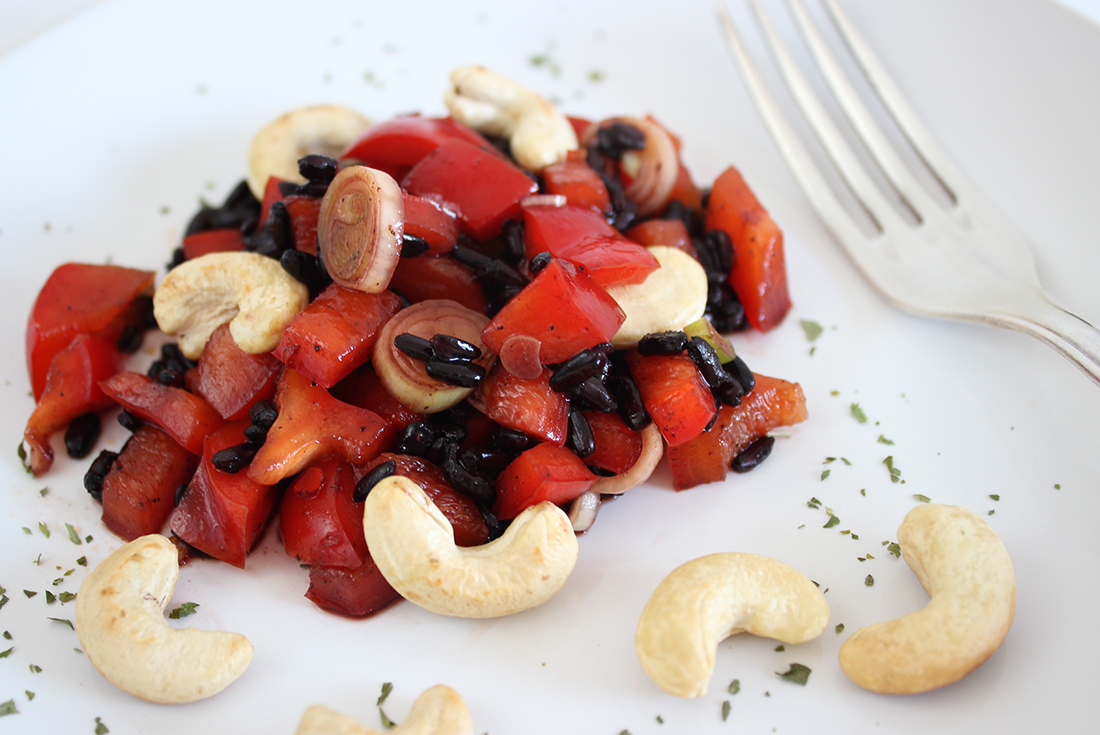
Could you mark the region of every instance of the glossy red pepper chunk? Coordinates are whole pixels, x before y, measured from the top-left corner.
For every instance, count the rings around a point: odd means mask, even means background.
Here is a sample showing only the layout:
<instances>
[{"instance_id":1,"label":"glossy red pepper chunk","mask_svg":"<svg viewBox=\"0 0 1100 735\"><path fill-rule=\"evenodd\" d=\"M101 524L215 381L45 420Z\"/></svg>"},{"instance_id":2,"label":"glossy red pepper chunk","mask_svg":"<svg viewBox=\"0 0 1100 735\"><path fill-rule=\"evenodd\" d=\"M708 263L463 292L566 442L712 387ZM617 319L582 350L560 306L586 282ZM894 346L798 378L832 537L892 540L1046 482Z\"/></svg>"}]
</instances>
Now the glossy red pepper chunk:
<instances>
[{"instance_id":1,"label":"glossy red pepper chunk","mask_svg":"<svg viewBox=\"0 0 1100 735\"><path fill-rule=\"evenodd\" d=\"M330 394L338 400L348 404L373 411L398 429L403 429L414 422L426 419L426 414L422 414L409 409L388 391L372 365L368 363L361 366L331 388Z\"/></svg>"},{"instance_id":2,"label":"glossy red pepper chunk","mask_svg":"<svg viewBox=\"0 0 1100 735\"><path fill-rule=\"evenodd\" d=\"M635 465L642 452L642 433L629 428L617 412L606 413L587 409L583 413L588 422L593 435L595 451L584 459L586 465L600 468L616 474L624 473Z\"/></svg>"},{"instance_id":3,"label":"glossy red pepper chunk","mask_svg":"<svg viewBox=\"0 0 1100 735\"><path fill-rule=\"evenodd\" d=\"M450 140L459 139L481 148L492 149L492 145L475 131L451 118L436 118L416 116L405 116L396 118L372 125L340 155L342 160L359 162L369 167L383 171L399 182L418 163L434 150Z\"/></svg>"},{"instance_id":4,"label":"glossy red pepper chunk","mask_svg":"<svg viewBox=\"0 0 1100 735\"><path fill-rule=\"evenodd\" d=\"M81 333L52 358L44 391L29 419L24 432L24 439L29 449L28 463L33 475L40 476L52 466L54 455L50 440L53 434L63 429L75 418L86 412L100 412L115 405L113 399L104 393L98 384L117 373L121 366L121 357L115 340Z\"/></svg>"},{"instance_id":5,"label":"glossy red pepper chunk","mask_svg":"<svg viewBox=\"0 0 1100 735\"><path fill-rule=\"evenodd\" d=\"M127 326L143 326L145 311L138 297L151 296L155 277L154 272L109 265L68 263L60 266L53 272L37 296L28 321L25 346L28 368L35 399L39 400L45 388L47 374L53 357L64 348L79 334L97 334L116 341Z\"/></svg>"},{"instance_id":6,"label":"glossy red pepper chunk","mask_svg":"<svg viewBox=\"0 0 1100 735\"><path fill-rule=\"evenodd\" d=\"M539 376L533 379L521 379L499 366L487 378L483 391L485 398L485 415L500 425L520 431L528 435L561 446L567 439L570 400L565 394L553 391L549 387L551 370L544 368Z\"/></svg>"},{"instance_id":7,"label":"glossy red pepper chunk","mask_svg":"<svg viewBox=\"0 0 1100 735\"><path fill-rule=\"evenodd\" d=\"M417 164L403 179L402 188L413 195L435 199L457 215L464 230L477 240L486 240L499 234L505 221L518 218L522 212L520 200L538 192L538 184L518 167L493 152L463 140L454 139L442 144Z\"/></svg>"},{"instance_id":8,"label":"glossy red pepper chunk","mask_svg":"<svg viewBox=\"0 0 1100 735\"><path fill-rule=\"evenodd\" d=\"M173 511L177 488L191 480L200 459L184 449L164 431L151 424L143 424L129 438L104 479L102 489L103 523L120 537L128 541L143 535L160 532Z\"/></svg>"},{"instance_id":9,"label":"glossy red pepper chunk","mask_svg":"<svg viewBox=\"0 0 1100 735\"><path fill-rule=\"evenodd\" d=\"M720 229L729 236L735 252L729 280L744 306L746 317L752 327L760 331L767 331L778 325L789 310L791 304L788 291L782 231L761 205L738 171L732 166L723 172L714 183L708 202L705 226L707 230Z\"/></svg>"},{"instance_id":10,"label":"glossy red pepper chunk","mask_svg":"<svg viewBox=\"0 0 1100 735\"><path fill-rule=\"evenodd\" d=\"M240 349L232 337L228 323L216 329L207 342L195 368L186 373L187 389L205 399L224 420L233 421L246 417L250 409L257 401L273 398L276 381L283 365L270 353L250 354Z\"/></svg>"},{"instance_id":11,"label":"glossy red pepper chunk","mask_svg":"<svg viewBox=\"0 0 1100 735\"><path fill-rule=\"evenodd\" d=\"M371 351L381 326L401 308L400 299L390 291L368 293L331 284L302 311L289 322L279 343L272 352L273 356L287 366L296 370L325 389L331 387L369 359Z\"/></svg>"},{"instance_id":12,"label":"glossy red pepper chunk","mask_svg":"<svg viewBox=\"0 0 1100 735\"><path fill-rule=\"evenodd\" d=\"M657 245L662 245L678 249L696 258L696 251L687 228L683 221L678 219L650 219L637 224L628 229L625 236L632 241L646 247Z\"/></svg>"},{"instance_id":13,"label":"glossy red pepper chunk","mask_svg":"<svg viewBox=\"0 0 1100 735\"><path fill-rule=\"evenodd\" d=\"M317 255L317 235L320 210L322 199L304 195L290 195L283 200L290 220L291 229L295 244L295 249Z\"/></svg>"},{"instance_id":14,"label":"glossy red pepper chunk","mask_svg":"<svg viewBox=\"0 0 1100 735\"><path fill-rule=\"evenodd\" d=\"M625 319L625 314L611 296L585 273L568 261L551 260L534 279L503 307L482 332L482 342L498 355L506 340L515 335L527 335L540 341L540 363L547 365L562 362L582 350L611 340Z\"/></svg>"},{"instance_id":15,"label":"glossy red pepper chunk","mask_svg":"<svg viewBox=\"0 0 1100 735\"><path fill-rule=\"evenodd\" d=\"M244 420L228 424L208 436L203 443L202 457L185 493L170 519L170 526L173 532L188 544L213 557L237 567L244 568L247 555L259 537L273 510L278 496L276 488L253 481L246 472L228 473L213 467L212 458L217 452L247 442L244 432L250 421Z\"/></svg>"},{"instance_id":16,"label":"glossy red pepper chunk","mask_svg":"<svg viewBox=\"0 0 1100 735\"><path fill-rule=\"evenodd\" d=\"M566 160L546 167L539 172L543 180L543 193L565 196L568 205L592 210L602 215L611 210L609 195L605 183L596 171L583 161Z\"/></svg>"},{"instance_id":17,"label":"glossy red pepper chunk","mask_svg":"<svg viewBox=\"0 0 1100 735\"><path fill-rule=\"evenodd\" d=\"M641 283L652 272L660 266L655 257L644 247L625 238L596 211L574 206L532 206L526 208L524 214L524 235L528 259L545 250L554 257L568 260L584 268L596 283L605 288L616 285Z\"/></svg>"},{"instance_id":18,"label":"glossy red pepper chunk","mask_svg":"<svg viewBox=\"0 0 1100 735\"><path fill-rule=\"evenodd\" d=\"M570 502L588 490L597 478L571 450L548 443L541 443L525 451L502 472L496 481L497 497L494 507L495 516L503 520L514 518L525 509L545 501L558 505Z\"/></svg>"},{"instance_id":19,"label":"glossy red pepper chunk","mask_svg":"<svg viewBox=\"0 0 1100 735\"><path fill-rule=\"evenodd\" d=\"M459 231L458 221L454 214L448 211L435 201L405 193L403 197L404 211L404 234L423 238L429 245L429 254L438 255L450 251L457 243Z\"/></svg>"},{"instance_id":20,"label":"glossy red pepper chunk","mask_svg":"<svg viewBox=\"0 0 1100 735\"><path fill-rule=\"evenodd\" d=\"M269 430L265 441L253 459L247 474L257 482L270 486L304 469L314 462L330 457L342 457L355 465L365 463L390 447L395 433L393 425L372 411L347 404L333 398L328 391L293 369L285 368L277 385L275 400L279 413L277 420Z\"/></svg>"},{"instance_id":21,"label":"glossy red pepper chunk","mask_svg":"<svg viewBox=\"0 0 1100 735\"><path fill-rule=\"evenodd\" d=\"M436 255L427 254L412 258L401 258L390 280L389 287L403 295L411 303L440 299L454 301L473 311L484 314L488 312L489 304L482 287L475 277L473 269L457 261L449 254Z\"/></svg>"},{"instance_id":22,"label":"glossy red pepper chunk","mask_svg":"<svg viewBox=\"0 0 1100 735\"><path fill-rule=\"evenodd\" d=\"M103 391L120 405L144 420L150 421L162 428L175 440L188 451L196 455L202 452L204 438L220 428L225 422L213 407L202 398L181 388L159 384L147 376L133 372L123 371L99 384Z\"/></svg>"},{"instance_id":23,"label":"glossy red pepper chunk","mask_svg":"<svg viewBox=\"0 0 1100 735\"><path fill-rule=\"evenodd\" d=\"M367 557L363 564L355 568L315 565L311 566L309 572L310 585L304 596L326 611L354 618L360 618L372 615L400 600L401 596L386 580L371 558Z\"/></svg>"},{"instance_id":24,"label":"glossy red pepper chunk","mask_svg":"<svg viewBox=\"0 0 1100 735\"><path fill-rule=\"evenodd\" d=\"M280 509L280 529L286 553L306 564L351 568L360 566L368 555L363 529L363 505L353 502L356 480L353 468L346 460L336 458L320 461L300 474L285 492Z\"/></svg>"},{"instance_id":25,"label":"glossy red pepper chunk","mask_svg":"<svg viewBox=\"0 0 1100 735\"><path fill-rule=\"evenodd\" d=\"M702 433L717 411L714 397L691 358L685 353L667 356L642 356L633 350L626 352L626 361L637 384L645 406L669 447L686 442Z\"/></svg>"},{"instance_id":26,"label":"glossy red pepper chunk","mask_svg":"<svg viewBox=\"0 0 1100 735\"><path fill-rule=\"evenodd\" d=\"M222 252L239 251L244 249L244 240L241 231L235 227L208 230L185 236L182 242L182 248L185 259L190 260L214 252Z\"/></svg>"}]
</instances>

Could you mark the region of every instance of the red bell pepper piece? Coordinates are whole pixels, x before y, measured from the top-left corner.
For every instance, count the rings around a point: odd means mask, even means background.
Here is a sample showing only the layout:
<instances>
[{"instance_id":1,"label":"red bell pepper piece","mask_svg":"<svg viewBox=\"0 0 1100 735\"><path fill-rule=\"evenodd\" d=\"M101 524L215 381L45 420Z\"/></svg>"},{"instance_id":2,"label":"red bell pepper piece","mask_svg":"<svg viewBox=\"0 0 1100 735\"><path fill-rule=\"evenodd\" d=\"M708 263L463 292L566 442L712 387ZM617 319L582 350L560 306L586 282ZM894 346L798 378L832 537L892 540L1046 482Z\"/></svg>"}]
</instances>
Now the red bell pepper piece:
<instances>
[{"instance_id":1,"label":"red bell pepper piece","mask_svg":"<svg viewBox=\"0 0 1100 735\"><path fill-rule=\"evenodd\" d=\"M305 596L324 610L355 618L366 617L378 612L401 599L400 594L388 583L369 556L360 567L348 568L315 565L310 567L309 574L310 584Z\"/></svg>"},{"instance_id":2,"label":"red bell pepper piece","mask_svg":"<svg viewBox=\"0 0 1100 735\"><path fill-rule=\"evenodd\" d=\"M788 292L782 231L771 218L735 168L731 167L723 172L714 183L708 203L705 225L707 230L722 229L730 238L734 251L733 265L730 272L729 281L744 305L746 318L755 329L766 332L778 325L789 310L791 304Z\"/></svg>"},{"instance_id":3,"label":"red bell pepper piece","mask_svg":"<svg viewBox=\"0 0 1100 735\"><path fill-rule=\"evenodd\" d=\"M269 400L274 394L275 386L282 364L270 353L252 354L242 351L233 340L228 323L216 328L205 346L195 369L187 371L187 389L206 400L223 419L233 421L246 417L252 405L261 400Z\"/></svg>"},{"instance_id":4,"label":"red bell pepper piece","mask_svg":"<svg viewBox=\"0 0 1100 735\"><path fill-rule=\"evenodd\" d=\"M539 172L543 182L543 193L566 196L567 205L593 210L602 215L611 210L609 195L603 179L586 162L566 160L546 167Z\"/></svg>"},{"instance_id":5,"label":"red bell pepper piece","mask_svg":"<svg viewBox=\"0 0 1100 735\"><path fill-rule=\"evenodd\" d=\"M486 240L499 234L505 221L509 219L518 219L522 211L520 200L538 192L538 184L519 168L495 153L461 139L454 139L442 144L417 164L403 179L402 188L411 194L435 199L457 215L464 230L477 240Z\"/></svg>"},{"instance_id":6,"label":"red bell pepper piece","mask_svg":"<svg viewBox=\"0 0 1100 735\"><path fill-rule=\"evenodd\" d=\"M213 252L220 252L239 251L244 249L243 235L238 228L222 228L203 231L183 237L182 246L185 259L189 260Z\"/></svg>"},{"instance_id":7,"label":"red bell pepper piece","mask_svg":"<svg viewBox=\"0 0 1100 735\"><path fill-rule=\"evenodd\" d=\"M190 545L211 556L237 567L244 568L247 555L255 543L271 514L278 496L276 488L256 482L244 472L230 474L213 467L212 458L218 451L247 442L244 432L250 421L243 420L228 424L208 436L203 443L202 457L183 497L169 521L172 531Z\"/></svg>"},{"instance_id":8,"label":"red bell pepper piece","mask_svg":"<svg viewBox=\"0 0 1100 735\"><path fill-rule=\"evenodd\" d=\"M273 356L287 366L296 370L324 388L329 388L369 359L371 351L381 326L401 308L400 299L390 291L368 293L331 284L302 311L289 322L279 343L272 352Z\"/></svg>"},{"instance_id":9,"label":"red bell pepper piece","mask_svg":"<svg viewBox=\"0 0 1100 735\"><path fill-rule=\"evenodd\" d=\"M264 196L261 203L261 208L259 222L261 226L267 222L270 212L271 207L275 201L285 201L285 198L278 185L284 181L275 177L270 177L267 182L265 187Z\"/></svg>"},{"instance_id":10,"label":"red bell pepper piece","mask_svg":"<svg viewBox=\"0 0 1100 735\"><path fill-rule=\"evenodd\" d=\"M641 283L652 272L660 266L655 257L645 248L626 239L597 212L579 207L532 206L525 209L525 242L528 258L546 250L556 258L561 258L582 266L597 283L605 288L616 285Z\"/></svg>"},{"instance_id":11,"label":"red bell pepper piece","mask_svg":"<svg viewBox=\"0 0 1100 735\"><path fill-rule=\"evenodd\" d=\"M630 429L617 412L606 413L587 409L583 414L587 420L593 435L595 450L584 460L587 465L597 467L618 474L625 472L634 466L641 454L642 448L642 436L640 432Z\"/></svg>"},{"instance_id":12,"label":"red bell pepper piece","mask_svg":"<svg viewBox=\"0 0 1100 735\"><path fill-rule=\"evenodd\" d=\"M102 411L113 406L115 402L99 388L99 381L109 378L120 370L121 357L115 340L84 334L76 336L68 345L56 354L51 362L43 393L28 421L24 433L24 438L29 448L29 467L35 476L42 475L51 467L54 455L49 441L52 435L65 427L74 419L84 413Z\"/></svg>"},{"instance_id":13,"label":"red bell pepper piece","mask_svg":"<svg viewBox=\"0 0 1100 735\"><path fill-rule=\"evenodd\" d=\"M560 363L580 351L611 340L625 319L625 314L611 296L585 273L568 261L551 260L549 264L525 287L501 309L481 333L483 343L498 355L505 340L514 335L527 335L540 340L540 361L545 365Z\"/></svg>"},{"instance_id":14,"label":"red bell pepper piece","mask_svg":"<svg viewBox=\"0 0 1100 735\"><path fill-rule=\"evenodd\" d=\"M401 258L390 280L389 287L405 296L411 303L442 299L454 301L473 311L484 314L489 310L488 300L481 285L474 276L474 271L447 254L439 255L426 254L415 258Z\"/></svg>"},{"instance_id":15,"label":"red bell pepper piece","mask_svg":"<svg viewBox=\"0 0 1100 735\"><path fill-rule=\"evenodd\" d=\"M303 195L290 195L283 200L289 217L296 249L313 255L317 255L317 234L319 217L322 199Z\"/></svg>"},{"instance_id":16,"label":"red bell pepper piece","mask_svg":"<svg viewBox=\"0 0 1100 735\"><path fill-rule=\"evenodd\" d=\"M181 388L159 384L149 377L135 372L124 371L116 374L110 378L99 383L104 392L116 402L142 419L150 421L162 428L187 451L197 455L202 453L204 438L220 428L225 422L215 409L204 399Z\"/></svg>"},{"instance_id":17,"label":"red bell pepper piece","mask_svg":"<svg viewBox=\"0 0 1100 735\"><path fill-rule=\"evenodd\" d=\"M35 399L41 398L52 358L80 333L97 334L116 341L127 326L143 326L144 308L138 297L152 295L155 273L110 265L68 263L60 266L53 272L38 295L29 318L26 333L26 353L29 372Z\"/></svg>"},{"instance_id":18,"label":"red bell pepper piece","mask_svg":"<svg viewBox=\"0 0 1100 735\"><path fill-rule=\"evenodd\" d=\"M685 353L667 356L642 356L632 349L625 354L626 361L637 384L645 406L669 447L689 441L702 433L717 411L714 397L691 358Z\"/></svg>"},{"instance_id":19,"label":"red bell pepper piece","mask_svg":"<svg viewBox=\"0 0 1100 735\"><path fill-rule=\"evenodd\" d=\"M683 221L678 219L650 219L637 224L628 229L625 236L632 241L646 247L657 245L662 245L676 248L696 258L696 251L687 228Z\"/></svg>"},{"instance_id":20,"label":"red bell pepper piece","mask_svg":"<svg viewBox=\"0 0 1100 735\"><path fill-rule=\"evenodd\" d=\"M383 171L399 181L418 163L430 153L447 141L458 139L485 149L492 149L492 145L478 133L451 118L433 118L417 116L397 117L371 126L343 152L341 159L359 162L369 167Z\"/></svg>"},{"instance_id":21,"label":"red bell pepper piece","mask_svg":"<svg viewBox=\"0 0 1100 735\"><path fill-rule=\"evenodd\" d=\"M496 481L497 497L494 507L495 516L503 520L514 518L525 509L545 501L558 505L568 503L588 490L597 478L571 450L548 443L541 443L525 451L502 472Z\"/></svg>"},{"instance_id":22,"label":"red bell pepper piece","mask_svg":"<svg viewBox=\"0 0 1100 735\"><path fill-rule=\"evenodd\" d=\"M675 490L682 490L701 484L718 481L726 477L731 461L753 442L775 428L797 424L807 419L808 415L804 393L800 384L757 374L755 388L742 399L740 406L734 407L724 405L720 408L718 420L712 428L690 441L668 449L667 454Z\"/></svg>"},{"instance_id":23,"label":"red bell pepper piece","mask_svg":"<svg viewBox=\"0 0 1100 735\"><path fill-rule=\"evenodd\" d=\"M450 251L457 243L459 228L457 218L435 201L405 193L403 197L404 209L404 233L425 239L430 248L428 254L438 255Z\"/></svg>"},{"instance_id":24,"label":"red bell pepper piece","mask_svg":"<svg viewBox=\"0 0 1100 735\"><path fill-rule=\"evenodd\" d=\"M143 535L160 532L173 510L176 491L182 485L190 481L196 469L199 458L184 449L164 431L151 424L143 424L129 438L104 479L102 488L103 522L111 530L125 540L129 541Z\"/></svg>"},{"instance_id":25,"label":"red bell pepper piece","mask_svg":"<svg viewBox=\"0 0 1100 735\"><path fill-rule=\"evenodd\" d=\"M500 425L521 431L529 436L561 446L567 439L570 402L567 395L549 389L551 370L544 368L538 377L528 380L517 377L499 365L487 378L483 391L485 398L485 415Z\"/></svg>"},{"instance_id":26,"label":"red bell pepper piece","mask_svg":"<svg viewBox=\"0 0 1100 735\"><path fill-rule=\"evenodd\" d=\"M384 385L371 364L365 364L355 370L331 388L329 393L338 400L362 408L369 409L399 429L403 429L415 422L425 419L427 415L412 411L391 394Z\"/></svg>"},{"instance_id":27,"label":"red bell pepper piece","mask_svg":"<svg viewBox=\"0 0 1100 735\"><path fill-rule=\"evenodd\" d=\"M266 440L254 457L247 474L257 482L270 486L304 469L314 462L332 456L342 457L354 464L365 463L389 447L394 436L394 427L374 412L338 401L324 389L293 369L285 368L277 384L275 399L279 412L278 418L268 432Z\"/></svg>"},{"instance_id":28,"label":"red bell pepper piece","mask_svg":"<svg viewBox=\"0 0 1100 735\"><path fill-rule=\"evenodd\" d=\"M368 555L363 529L363 506L353 501L356 479L352 466L343 459L330 459L320 461L300 474L285 492L280 509L280 529L286 553L307 564L351 568L359 567Z\"/></svg>"}]
</instances>

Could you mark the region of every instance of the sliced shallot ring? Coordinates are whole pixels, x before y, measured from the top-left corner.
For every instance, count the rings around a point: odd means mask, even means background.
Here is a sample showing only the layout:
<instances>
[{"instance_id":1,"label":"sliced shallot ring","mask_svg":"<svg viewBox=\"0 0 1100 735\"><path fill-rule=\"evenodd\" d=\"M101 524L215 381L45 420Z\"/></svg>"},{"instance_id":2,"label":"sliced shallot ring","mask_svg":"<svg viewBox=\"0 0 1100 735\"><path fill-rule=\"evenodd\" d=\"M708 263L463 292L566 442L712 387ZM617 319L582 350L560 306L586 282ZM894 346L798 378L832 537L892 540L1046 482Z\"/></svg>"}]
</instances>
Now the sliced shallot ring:
<instances>
[{"instance_id":1,"label":"sliced shallot ring","mask_svg":"<svg viewBox=\"0 0 1100 735\"><path fill-rule=\"evenodd\" d=\"M637 205L639 216L645 217L661 211L669 202L679 171L679 157L672 139L662 127L648 120L631 117L619 117L605 120L598 124L589 126L583 134L582 145L586 147L594 141L599 128L615 123L623 123L644 132L646 144L644 149L627 151L619 162L623 169L627 169L631 179L624 191L626 197Z\"/></svg>"},{"instance_id":2,"label":"sliced shallot ring","mask_svg":"<svg viewBox=\"0 0 1100 735\"><path fill-rule=\"evenodd\" d=\"M539 377L542 373L543 367L540 360L541 341L537 338L529 335L513 334L503 341L499 356L504 369L518 378L526 380L532 380Z\"/></svg>"},{"instance_id":3,"label":"sliced shallot ring","mask_svg":"<svg viewBox=\"0 0 1100 735\"><path fill-rule=\"evenodd\" d=\"M643 483L651 476L663 455L663 440L659 431L653 423L641 430L642 446L638 459L631 468L620 474L608 477L601 477L591 486L590 491L609 495L619 495Z\"/></svg>"},{"instance_id":4,"label":"sliced shallot ring","mask_svg":"<svg viewBox=\"0 0 1100 735\"><path fill-rule=\"evenodd\" d=\"M322 201L318 223L318 243L325 266L332 279L341 286L370 293L377 293L385 290L399 261L403 242L404 208L402 192L396 181L386 173L363 166L350 166L341 170L332 181Z\"/></svg>"},{"instance_id":5,"label":"sliced shallot ring","mask_svg":"<svg viewBox=\"0 0 1100 735\"><path fill-rule=\"evenodd\" d=\"M482 356L472 362L488 370L496 357L481 341L480 333L490 321L487 317L450 300L428 300L417 303L398 312L381 328L373 350L373 365L381 381L392 395L409 408L420 413L435 413L450 408L469 396L475 390L450 384L427 375L425 363L402 352L394 346L394 339L399 335L407 332L428 340L437 334L447 334L469 342L481 350Z\"/></svg>"},{"instance_id":6,"label":"sliced shallot ring","mask_svg":"<svg viewBox=\"0 0 1100 735\"><path fill-rule=\"evenodd\" d=\"M572 501L569 507L568 516L573 528L576 533L582 533L587 531L591 528L595 521L602 502L600 493L589 490Z\"/></svg>"}]
</instances>

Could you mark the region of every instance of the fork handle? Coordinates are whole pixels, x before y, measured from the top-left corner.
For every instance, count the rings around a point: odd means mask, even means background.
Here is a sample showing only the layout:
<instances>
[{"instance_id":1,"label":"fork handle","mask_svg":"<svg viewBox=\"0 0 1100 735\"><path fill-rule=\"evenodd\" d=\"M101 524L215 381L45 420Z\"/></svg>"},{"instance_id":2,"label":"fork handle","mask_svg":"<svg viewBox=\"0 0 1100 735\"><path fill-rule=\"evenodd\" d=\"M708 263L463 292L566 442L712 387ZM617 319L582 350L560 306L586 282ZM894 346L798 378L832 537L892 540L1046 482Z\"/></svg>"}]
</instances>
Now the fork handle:
<instances>
[{"instance_id":1,"label":"fork handle","mask_svg":"<svg viewBox=\"0 0 1100 735\"><path fill-rule=\"evenodd\" d=\"M1055 348L1100 386L1100 329L1081 317L1053 303L1043 293L1024 314L1005 315L997 319L1004 326L1031 334Z\"/></svg>"}]
</instances>

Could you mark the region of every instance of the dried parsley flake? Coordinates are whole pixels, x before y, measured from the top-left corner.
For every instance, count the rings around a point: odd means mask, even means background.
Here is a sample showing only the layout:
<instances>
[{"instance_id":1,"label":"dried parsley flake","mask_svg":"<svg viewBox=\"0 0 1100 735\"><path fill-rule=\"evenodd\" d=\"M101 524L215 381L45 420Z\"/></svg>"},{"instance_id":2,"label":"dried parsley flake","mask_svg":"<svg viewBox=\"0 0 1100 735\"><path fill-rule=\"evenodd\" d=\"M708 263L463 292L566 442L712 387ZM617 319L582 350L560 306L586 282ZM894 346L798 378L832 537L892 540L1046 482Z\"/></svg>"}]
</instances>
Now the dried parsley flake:
<instances>
[{"instance_id":1,"label":"dried parsley flake","mask_svg":"<svg viewBox=\"0 0 1100 735\"><path fill-rule=\"evenodd\" d=\"M782 673L776 672L779 677L783 679L803 686L807 683L811 670L810 668L798 663L791 663L787 672Z\"/></svg>"}]
</instances>

